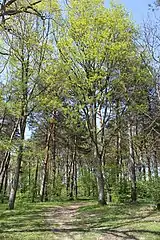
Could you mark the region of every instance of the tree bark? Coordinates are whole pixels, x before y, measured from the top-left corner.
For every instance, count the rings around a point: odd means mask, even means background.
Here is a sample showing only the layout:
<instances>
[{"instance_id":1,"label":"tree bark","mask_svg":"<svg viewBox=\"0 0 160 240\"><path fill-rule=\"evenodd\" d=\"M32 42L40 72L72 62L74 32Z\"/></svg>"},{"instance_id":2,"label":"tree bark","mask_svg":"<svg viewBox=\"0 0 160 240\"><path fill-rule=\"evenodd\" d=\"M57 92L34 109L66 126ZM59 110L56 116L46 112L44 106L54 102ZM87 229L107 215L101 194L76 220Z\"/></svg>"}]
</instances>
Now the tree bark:
<instances>
[{"instance_id":1,"label":"tree bark","mask_svg":"<svg viewBox=\"0 0 160 240\"><path fill-rule=\"evenodd\" d=\"M34 182L33 189L32 202L34 202L37 195L37 182L38 176L39 162L37 158L36 168Z\"/></svg>"},{"instance_id":2,"label":"tree bark","mask_svg":"<svg viewBox=\"0 0 160 240\"><path fill-rule=\"evenodd\" d=\"M100 169L99 167L97 170L97 179L98 193L98 203L101 205L105 205L106 203L105 197L104 186L104 177L102 171L101 167Z\"/></svg>"},{"instance_id":3,"label":"tree bark","mask_svg":"<svg viewBox=\"0 0 160 240\"><path fill-rule=\"evenodd\" d=\"M50 128L48 130L46 144L45 154L44 163L42 174L42 179L40 193L40 199L42 203L44 199L45 193L47 193L45 188L47 187L47 180L48 168L49 154L50 144L52 132L54 125L53 121L50 125Z\"/></svg>"},{"instance_id":4,"label":"tree bark","mask_svg":"<svg viewBox=\"0 0 160 240\"><path fill-rule=\"evenodd\" d=\"M15 171L15 175L12 183L11 188L9 199L9 208L10 210L14 209L14 207L16 196L17 191L18 187L19 179L21 164L22 158L23 149L23 145L20 145L17 159Z\"/></svg>"},{"instance_id":5,"label":"tree bark","mask_svg":"<svg viewBox=\"0 0 160 240\"><path fill-rule=\"evenodd\" d=\"M5 176L6 176L10 161L10 152L7 152L5 156L5 160L4 158L5 163L2 170L0 177L0 195L3 189L4 182Z\"/></svg>"},{"instance_id":6,"label":"tree bark","mask_svg":"<svg viewBox=\"0 0 160 240\"><path fill-rule=\"evenodd\" d=\"M69 196L69 192L70 180L70 172L71 172L69 164L69 143L68 145L67 155L66 166L66 190L67 196Z\"/></svg>"},{"instance_id":7,"label":"tree bark","mask_svg":"<svg viewBox=\"0 0 160 240\"><path fill-rule=\"evenodd\" d=\"M20 172L22 159L23 153L23 144L25 133L27 119L27 115L26 117L23 111L22 112L22 116L20 122L20 138L21 142L19 148L16 164L14 177L13 181L11 185L11 189L9 199L9 208L10 210L14 209L14 207L16 196L17 191L18 187L19 179Z\"/></svg>"},{"instance_id":8,"label":"tree bark","mask_svg":"<svg viewBox=\"0 0 160 240\"><path fill-rule=\"evenodd\" d=\"M135 161L134 147L133 144L133 132L131 124L129 122L128 127L129 147L129 156L130 164L129 162L130 166L130 171L131 187L131 198L132 202L136 202L137 200L137 193L136 178Z\"/></svg>"},{"instance_id":9,"label":"tree bark","mask_svg":"<svg viewBox=\"0 0 160 240\"><path fill-rule=\"evenodd\" d=\"M53 185L53 192L55 192L56 178L56 126L55 123L53 127L52 140L52 167L53 175L52 173Z\"/></svg>"},{"instance_id":10,"label":"tree bark","mask_svg":"<svg viewBox=\"0 0 160 240\"><path fill-rule=\"evenodd\" d=\"M74 198L73 194L74 186L74 169L75 171L74 166L74 162L72 162L72 168L71 179L70 188L70 192L69 196L70 200L73 200Z\"/></svg>"},{"instance_id":11,"label":"tree bark","mask_svg":"<svg viewBox=\"0 0 160 240\"><path fill-rule=\"evenodd\" d=\"M10 162L10 153L8 150L5 154L5 156L1 164L0 175L0 193L1 193L3 186L4 179L6 174L6 172L9 166ZM19 120L18 118L17 122L16 122L13 130L10 137L10 142L11 144L14 137L17 130L18 124L19 124Z\"/></svg>"}]
</instances>

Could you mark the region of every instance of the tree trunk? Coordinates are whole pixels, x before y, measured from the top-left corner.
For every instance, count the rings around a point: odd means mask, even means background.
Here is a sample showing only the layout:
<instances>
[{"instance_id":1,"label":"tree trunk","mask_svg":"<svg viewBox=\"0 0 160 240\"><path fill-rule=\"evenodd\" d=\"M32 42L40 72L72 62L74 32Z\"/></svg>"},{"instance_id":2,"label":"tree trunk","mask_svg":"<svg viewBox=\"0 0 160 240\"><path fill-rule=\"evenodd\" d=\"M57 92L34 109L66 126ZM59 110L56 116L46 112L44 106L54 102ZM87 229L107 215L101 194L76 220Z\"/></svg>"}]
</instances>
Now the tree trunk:
<instances>
[{"instance_id":1,"label":"tree trunk","mask_svg":"<svg viewBox=\"0 0 160 240\"><path fill-rule=\"evenodd\" d=\"M53 182L52 180L53 186L53 193L55 192L56 178L56 126L55 123L53 127L52 140L52 171L53 171L52 176Z\"/></svg>"},{"instance_id":2,"label":"tree trunk","mask_svg":"<svg viewBox=\"0 0 160 240\"><path fill-rule=\"evenodd\" d=\"M153 157L154 161L153 165L154 163L154 177L157 179L159 175L158 172L158 165L157 156L157 152L155 149L153 152Z\"/></svg>"},{"instance_id":3,"label":"tree trunk","mask_svg":"<svg viewBox=\"0 0 160 240\"><path fill-rule=\"evenodd\" d=\"M150 182L152 178L151 170L151 166L150 157L149 158L148 153L145 154L147 154L147 158L148 172L148 178Z\"/></svg>"},{"instance_id":4,"label":"tree trunk","mask_svg":"<svg viewBox=\"0 0 160 240\"><path fill-rule=\"evenodd\" d=\"M66 169L66 192L68 197L69 185L69 178L70 180L69 171L69 157L67 153Z\"/></svg>"},{"instance_id":5,"label":"tree trunk","mask_svg":"<svg viewBox=\"0 0 160 240\"><path fill-rule=\"evenodd\" d=\"M143 164L142 168L143 174L143 180L146 181L146 168L144 164Z\"/></svg>"},{"instance_id":6,"label":"tree trunk","mask_svg":"<svg viewBox=\"0 0 160 240\"><path fill-rule=\"evenodd\" d=\"M3 183L5 178L6 172L9 166L10 162L10 153L8 150L5 154L4 160L2 162L0 172L0 194L3 188ZM19 120L18 118L17 122L16 122L13 130L10 137L10 142L11 144L14 137L17 130L18 124L19 124Z\"/></svg>"},{"instance_id":7,"label":"tree trunk","mask_svg":"<svg viewBox=\"0 0 160 240\"><path fill-rule=\"evenodd\" d=\"M11 188L9 199L9 208L10 210L14 209L14 207L16 196L17 191L18 187L19 179L21 164L22 160L23 147L22 143L19 147L19 151L18 153L16 165L14 178L12 183Z\"/></svg>"},{"instance_id":8,"label":"tree trunk","mask_svg":"<svg viewBox=\"0 0 160 240\"><path fill-rule=\"evenodd\" d=\"M104 177L102 171L101 167L100 169L99 167L97 170L97 179L98 193L98 203L101 205L105 205L106 203L105 197L104 186Z\"/></svg>"},{"instance_id":9,"label":"tree trunk","mask_svg":"<svg viewBox=\"0 0 160 240\"><path fill-rule=\"evenodd\" d=\"M8 183L8 169L7 169L5 177L4 186L3 194L2 203L3 203L5 198L6 198L7 189Z\"/></svg>"},{"instance_id":10,"label":"tree trunk","mask_svg":"<svg viewBox=\"0 0 160 240\"><path fill-rule=\"evenodd\" d=\"M105 193L104 188L105 190L104 177L102 167L102 162L103 162L101 158L98 154L97 152L97 170L96 168L97 174L97 179L98 195L98 203L101 205L105 205L106 203L105 197Z\"/></svg>"},{"instance_id":11,"label":"tree trunk","mask_svg":"<svg viewBox=\"0 0 160 240\"><path fill-rule=\"evenodd\" d=\"M4 203L4 200L6 196L6 194L8 183L8 166L5 173L4 183L3 192L2 190L1 202Z\"/></svg>"},{"instance_id":12,"label":"tree trunk","mask_svg":"<svg viewBox=\"0 0 160 240\"><path fill-rule=\"evenodd\" d=\"M33 189L32 202L34 202L36 197L37 197L37 184L38 174L39 162L37 158L36 168L34 182Z\"/></svg>"},{"instance_id":13,"label":"tree trunk","mask_svg":"<svg viewBox=\"0 0 160 240\"><path fill-rule=\"evenodd\" d=\"M76 160L74 164L75 170L74 169L75 174L74 179L75 184L74 189L75 193L75 197L77 200L78 194L78 190L77 177L77 163Z\"/></svg>"},{"instance_id":14,"label":"tree trunk","mask_svg":"<svg viewBox=\"0 0 160 240\"><path fill-rule=\"evenodd\" d=\"M133 139L132 140L133 133L131 124L129 122L128 128L129 144L129 150L130 170L131 187L131 198L132 202L136 202L137 200L137 195L136 178L135 161L135 156L134 152Z\"/></svg>"},{"instance_id":15,"label":"tree trunk","mask_svg":"<svg viewBox=\"0 0 160 240\"><path fill-rule=\"evenodd\" d=\"M145 153L147 161L147 165L148 171L147 170L148 174L148 178L150 182L152 178L151 167L151 165L150 156L149 156L147 147L146 142L146 138L145 140L145 144L144 142L145 146L144 144L145 149Z\"/></svg>"},{"instance_id":16,"label":"tree trunk","mask_svg":"<svg viewBox=\"0 0 160 240\"><path fill-rule=\"evenodd\" d=\"M10 152L7 152L6 156L5 157L5 161L4 159L5 163L3 169L0 176L0 194L2 192L4 183L4 180L7 173L10 162Z\"/></svg>"},{"instance_id":17,"label":"tree trunk","mask_svg":"<svg viewBox=\"0 0 160 240\"><path fill-rule=\"evenodd\" d=\"M72 162L72 172L71 177L70 190L70 195L69 193L70 200L73 200L74 198L73 194L74 186L74 169L75 171L74 166L74 162Z\"/></svg>"},{"instance_id":18,"label":"tree trunk","mask_svg":"<svg viewBox=\"0 0 160 240\"><path fill-rule=\"evenodd\" d=\"M43 170L42 175L42 179L40 193L40 198L41 202L43 202L45 194L46 192L47 194L47 190L44 188L48 187L46 186L47 182L47 175L48 167L49 155L50 143L52 132L54 124L53 121L50 126L50 130L49 128L48 131L46 143L45 156Z\"/></svg>"},{"instance_id":19,"label":"tree trunk","mask_svg":"<svg viewBox=\"0 0 160 240\"><path fill-rule=\"evenodd\" d=\"M10 210L14 209L14 207L16 196L17 191L18 187L19 179L20 172L22 159L23 153L23 144L25 133L27 118L27 117L22 109L22 113L20 123L20 138L21 142L19 148L16 164L14 177L11 186L10 194L9 199L9 208Z\"/></svg>"},{"instance_id":20,"label":"tree trunk","mask_svg":"<svg viewBox=\"0 0 160 240\"><path fill-rule=\"evenodd\" d=\"M77 140L75 135L74 144L74 150L72 160L72 172L71 179L70 194L70 199L73 200L74 198L74 194L73 194L74 192L77 199L77 168L76 164L77 166L76 160L77 162L77 149L76 144Z\"/></svg>"}]
</instances>

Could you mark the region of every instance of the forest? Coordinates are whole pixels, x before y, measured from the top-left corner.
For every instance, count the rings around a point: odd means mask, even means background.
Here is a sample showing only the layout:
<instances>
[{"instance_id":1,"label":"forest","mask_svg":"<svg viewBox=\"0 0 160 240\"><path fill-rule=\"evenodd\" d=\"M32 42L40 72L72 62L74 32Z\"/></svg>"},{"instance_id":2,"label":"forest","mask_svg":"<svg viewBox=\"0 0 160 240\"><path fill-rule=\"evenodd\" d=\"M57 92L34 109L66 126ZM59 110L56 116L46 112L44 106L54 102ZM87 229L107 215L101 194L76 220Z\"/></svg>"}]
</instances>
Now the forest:
<instances>
[{"instance_id":1,"label":"forest","mask_svg":"<svg viewBox=\"0 0 160 240\"><path fill-rule=\"evenodd\" d=\"M38 204L53 203L59 201L74 202L79 201L98 202L99 206L118 204L142 204L151 203L160 211L160 58L160 14L159 1L149 6L148 18L140 25L136 24L131 15L124 6L112 0L107 8L103 0L71 0L67 1L49 0L2 0L0 4L0 208L4 206L11 210L18 208L18 204ZM32 239L42 239L37 237Z\"/></svg>"}]
</instances>

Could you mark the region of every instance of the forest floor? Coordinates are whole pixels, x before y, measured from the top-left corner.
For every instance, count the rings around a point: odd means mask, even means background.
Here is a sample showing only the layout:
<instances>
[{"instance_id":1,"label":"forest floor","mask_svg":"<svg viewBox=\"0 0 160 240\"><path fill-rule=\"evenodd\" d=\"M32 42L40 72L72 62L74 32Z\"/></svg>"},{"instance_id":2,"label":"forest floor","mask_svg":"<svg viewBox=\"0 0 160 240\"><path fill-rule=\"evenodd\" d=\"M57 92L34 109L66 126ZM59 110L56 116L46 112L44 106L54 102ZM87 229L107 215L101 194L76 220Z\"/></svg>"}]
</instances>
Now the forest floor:
<instances>
[{"instance_id":1,"label":"forest floor","mask_svg":"<svg viewBox=\"0 0 160 240\"><path fill-rule=\"evenodd\" d=\"M134 205L128 204L110 204L106 206L98 206L95 202L89 201L84 202L48 203L26 204L17 205L14 211L5 210L6 206L4 205L0 205L0 240L4 239L9 240L77 240L123 240L121 239L130 240L160 240L160 213L151 205L146 205L138 204Z\"/></svg>"}]
</instances>

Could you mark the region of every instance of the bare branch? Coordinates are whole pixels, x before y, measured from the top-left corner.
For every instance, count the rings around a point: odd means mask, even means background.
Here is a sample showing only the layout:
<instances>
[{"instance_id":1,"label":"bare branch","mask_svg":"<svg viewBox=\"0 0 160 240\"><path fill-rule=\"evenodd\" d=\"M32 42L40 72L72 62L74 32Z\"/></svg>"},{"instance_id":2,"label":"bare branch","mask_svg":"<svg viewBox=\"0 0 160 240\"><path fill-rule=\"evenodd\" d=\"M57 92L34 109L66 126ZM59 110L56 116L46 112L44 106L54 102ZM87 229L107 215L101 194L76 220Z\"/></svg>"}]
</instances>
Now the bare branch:
<instances>
[{"instance_id":1,"label":"bare branch","mask_svg":"<svg viewBox=\"0 0 160 240\"><path fill-rule=\"evenodd\" d=\"M9 0L5 5L5 7L8 7L12 4L18 0Z\"/></svg>"},{"instance_id":2,"label":"bare branch","mask_svg":"<svg viewBox=\"0 0 160 240\"><path fill-rule=\"evenodd\" d=\"M10 7L14 2L15 4L17 0L11 0L6 3L2 4L1 3L0 16L1 18L2 16L2 20L3 24L5 22L5 18L3 17L8 16L13 16L17 14L19 14L23 12L25 12L31 14L35 14L42 17L40 13L33 7L38 4L43 0L38 0L33 3L32 3L27 6L23 6L19 8L9 9L7 8ZM31 9L33 12L28 11L28 9Z\"/></svg>"}]
</instances>

